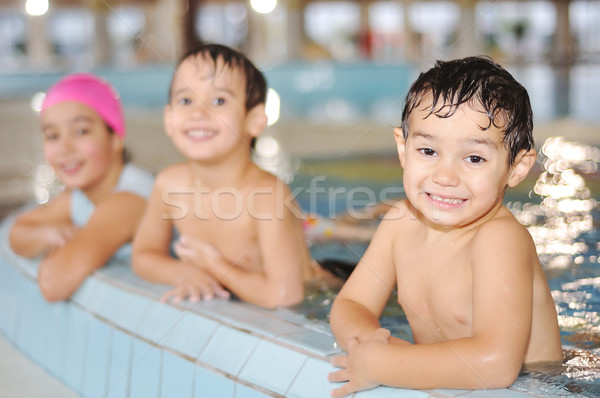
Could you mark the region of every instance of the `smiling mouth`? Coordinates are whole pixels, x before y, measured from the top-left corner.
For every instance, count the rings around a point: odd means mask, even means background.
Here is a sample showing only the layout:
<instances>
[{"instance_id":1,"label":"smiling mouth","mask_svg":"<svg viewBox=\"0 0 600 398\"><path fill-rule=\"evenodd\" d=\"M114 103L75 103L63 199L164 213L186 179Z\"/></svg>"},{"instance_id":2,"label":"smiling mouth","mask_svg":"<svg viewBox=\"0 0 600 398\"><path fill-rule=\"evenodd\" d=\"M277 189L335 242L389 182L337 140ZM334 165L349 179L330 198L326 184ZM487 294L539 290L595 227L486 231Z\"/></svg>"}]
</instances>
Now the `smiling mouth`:
<instances>
[{"instance_id":1,"label":"smiling mouth","mask_svg":"<svg viewBox=\"0 0 600 398\"><path fill-rule=\"evenodd\" d=\"M72 162L66 163L61 166L61 168L64 172L68 173L72 173L80 169L81 168L83 163L78 161L74 161Z\"/></svg>"},{"instance_id":2,"label":"smiling mouth","mask_svg":"<svg viewBox=\"0 0 600 398\"><path fill-rule=\"evenodd\" d=\"M190 130L186 132L186 135L191 138L194 139L200 140L205 139L212 137L216 135L216 132L215 132L211 130Z\"/></svg>"},{"instance_id":3,"label":"smiling mouth","mask_svg":"<svg viewBox=\"0 0 600 398\"><path fill-rule=\"evenodd\" d=\"M441 197L431 193L427 193L428 197L434 201L445 205L455 206L464 203L465 201L464 199L450 198Z\"/></svg>"}]
</instances>

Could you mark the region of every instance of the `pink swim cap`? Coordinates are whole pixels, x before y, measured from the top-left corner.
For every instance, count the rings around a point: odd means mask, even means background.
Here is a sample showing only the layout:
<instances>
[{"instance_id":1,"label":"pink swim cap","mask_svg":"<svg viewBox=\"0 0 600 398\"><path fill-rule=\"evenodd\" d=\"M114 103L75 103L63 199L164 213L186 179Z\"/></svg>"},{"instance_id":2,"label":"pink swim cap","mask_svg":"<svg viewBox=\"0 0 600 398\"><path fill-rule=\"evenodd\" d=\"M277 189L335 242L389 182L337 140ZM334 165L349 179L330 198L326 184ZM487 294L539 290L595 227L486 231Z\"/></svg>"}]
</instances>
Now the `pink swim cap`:
<instances>
[{"instance_id":1,"label":"pink swim cap","mask_svg":"<svg viewBox=\"0 0 600 398\"><path fill-rule=\"evenodd\" d=\"M42 113L51 106L64 102L71 101L83 103L97 112L100 116L121 138L125 138L125 125L123 112L118 92L111 85L92 74L72 74L59 81L50 88L47 93L41 109Z\"/></svg>"}]
</instances>

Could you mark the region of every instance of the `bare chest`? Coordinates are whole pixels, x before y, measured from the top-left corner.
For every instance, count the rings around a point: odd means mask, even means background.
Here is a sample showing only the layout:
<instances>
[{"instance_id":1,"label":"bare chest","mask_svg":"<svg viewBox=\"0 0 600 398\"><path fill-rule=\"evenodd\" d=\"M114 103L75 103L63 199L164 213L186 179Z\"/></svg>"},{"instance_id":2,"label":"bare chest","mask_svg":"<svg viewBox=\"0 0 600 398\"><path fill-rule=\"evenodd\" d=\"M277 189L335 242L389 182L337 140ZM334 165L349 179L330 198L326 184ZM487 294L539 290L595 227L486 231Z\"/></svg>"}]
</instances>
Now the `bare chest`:
<instances>
[{"instance_id":1,"label":"bare chest","mask_svg":"<svg viewBox=\"0 0 600 398\"><path fill-rule=\"evenodd\" d=\"M394 260L396 264L398 300L405 312L414 334L415 341L421 343L439 341L445 339L462 337L470 334L472 319L472 279L471 264L466 250L450 246L444 249L414 244L411 251L409 246L395 249Z\"/></svg>"},{"instance_id":2,"label":"bare chest","mask_svg":"<svg viewBox=\"0 0 600 398\"><path fill-rule=\"evenodd\" d=\"M178 217L174 217L173 221L178 233L208 242L213 245L231 262L245 268L252 269L259 267L262 262L257 238L255 218L240 194L236 194L232 192L222 192L222 193L199 195L180 195L178 199L181 210Z\"/></svg>"}]
</instances>

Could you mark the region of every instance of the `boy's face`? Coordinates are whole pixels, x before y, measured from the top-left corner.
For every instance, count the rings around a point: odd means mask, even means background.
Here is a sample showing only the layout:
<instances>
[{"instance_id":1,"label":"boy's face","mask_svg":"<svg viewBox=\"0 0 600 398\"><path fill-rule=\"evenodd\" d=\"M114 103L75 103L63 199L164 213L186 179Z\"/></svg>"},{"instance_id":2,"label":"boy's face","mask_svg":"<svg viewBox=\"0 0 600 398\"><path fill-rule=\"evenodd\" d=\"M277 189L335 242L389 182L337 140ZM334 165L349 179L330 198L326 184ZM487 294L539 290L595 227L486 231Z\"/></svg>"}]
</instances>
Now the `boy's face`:
<instances>
[{"instance_id":1,"label":"boy's face","mask_svg":"<svg viewBox=\"0 0 600 398\"><path fill-rule=\"evenodd\" d=\"M535 151L519 154L513 165L508 167L508 153L504 147L502 130L492 125L484 132L480 126L488 126L489 120L485 113L474 111L469 105L463 105L449 118L439 118L420 107L414 110L409 117L409 131L406 140L402 137L402 129L395 129L400 160L404 170L403 184L408 199L427 220L436 225L444 227L458 227L465 226L485 220L502 204L503 195L507 186L516 186L527 174L535 158Z\"/></svg>"},{"instance_id":2,"label":"boy's face","mask_svg":"<svg viewBox=\"0 0 600 398\"><path fill-rule=\"evenodd\" d=\"M243 72L239 69L225 66L220 58L216 64L211 60L199 55L185 59L178 68L173 80L170 103L165 109L165 129L178 149L189 159L198 161L219 159L235 152L249 151L251 139L259 134L266 125L266 118L262 104L249 111L245 110L246 84ZM256 120L264 117L264 126Z\"/></svg>"},{"instance_id":3,"label":"boy's face","mask_svg":"<svg viewBox=\"0 0 600 398\"><path fill-rule=\"evenodd\" d=\"M110 133L104 121L92 108L77 102L64 102L55 105L44 111L41 116L41 126L44 139L43 149L46 159L64 185L68 188L78 188L85 190L101 180L115 160L120 159L123 148L123 140L115 134Z\"/></svg>"}]
</instances>

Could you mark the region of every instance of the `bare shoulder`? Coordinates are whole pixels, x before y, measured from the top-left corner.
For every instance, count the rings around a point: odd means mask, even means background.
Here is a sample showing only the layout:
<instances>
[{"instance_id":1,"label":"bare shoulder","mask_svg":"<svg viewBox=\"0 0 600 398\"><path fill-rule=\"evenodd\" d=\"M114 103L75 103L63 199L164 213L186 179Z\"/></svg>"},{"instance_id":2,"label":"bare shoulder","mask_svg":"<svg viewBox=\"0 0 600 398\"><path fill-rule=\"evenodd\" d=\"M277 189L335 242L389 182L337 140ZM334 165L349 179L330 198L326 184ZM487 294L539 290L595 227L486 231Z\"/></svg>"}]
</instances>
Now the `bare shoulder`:
<instances>
[{"instance_id":1,"label":"bare shoulder","mask_svg":"<svg viewBox=\"0 0 600 398\"><path fill-rule=\"evenodd\" d=\"M187 163L179 163L177 164L171 165L159 172L155 179L155 186L158 187L163 188L176 185L180 185L184 183L190 184L191 169Z\"/></svg>"},{"instance_id":2,"label":"bare shoulder","mask_svg":"<svg viewBox=\"0 0 600 398\"><path fill-rule=\"evenodd\" d=\"M253 203L261 210L266 210L285 207L296 207L295 201L287 184L277 177L265 171L259 169L253 172L252 177L248 180L247 193L251 197L249 203Z\"/></svg>"},{"instance_id":3,"label":"bare shoulder","mask_svg":"<svg viewBox=\"0 0 600 398\"><path fill-rule=\"evenodd\" d=\"M478 228L473 240L473 246L475 250L480 249L488 251L493 249L495 252L507 254L529 253L527 254L535 253L535 246L532 238L527 228L520 223L509 210L503 207L497 216L487 222Z\"/></svg>"}]
</instances>

